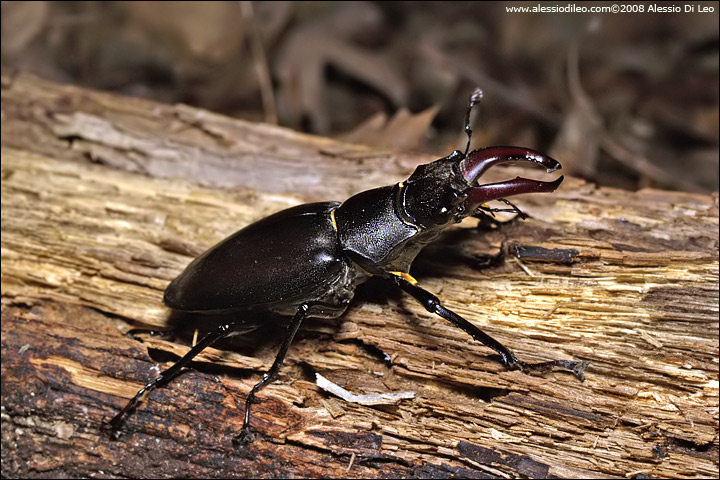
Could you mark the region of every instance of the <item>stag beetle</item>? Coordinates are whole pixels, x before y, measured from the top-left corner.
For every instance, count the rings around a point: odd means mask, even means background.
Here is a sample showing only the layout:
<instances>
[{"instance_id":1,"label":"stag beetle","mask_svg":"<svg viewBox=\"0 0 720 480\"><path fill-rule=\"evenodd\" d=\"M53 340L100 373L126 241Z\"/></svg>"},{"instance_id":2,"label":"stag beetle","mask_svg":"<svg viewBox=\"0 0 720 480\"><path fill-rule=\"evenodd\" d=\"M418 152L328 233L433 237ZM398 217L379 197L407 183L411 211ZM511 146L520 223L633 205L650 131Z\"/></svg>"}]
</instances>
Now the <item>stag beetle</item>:
<instances>
[{"instance_id":1,"label":"stag beetle","mask_svg":"<svg viewBox=\"0 0 720 480\"><path fill-rule=\"evenodd\" d=\"M418 167L406 181L361 192L342 202L326 202L303 204L276 213L245 227L196 258L166 289L163 303L175 310L190 312L224 312L237 310L291 316L274 363L246 397L243 427L235 442L251 441L250 413L255 394L276 377L292 341L302 321L308 316L336 318L346 310L358 285L372 276L382 277L409 294L429 311L449 321L498 354L505 367L526 372L545 372L555 368L569 370L583 382L587 362L556 360L530 364L518 359L512 351L442 304L436 296L421 287L409 273L411 264L421 249L439 235L444 228L468 217L502 210L485 205L490 200L503 200L513 208L503 210L523 214L503 197L527 193L554 191L563 181L562 175L551 183L521 178L477 186L476 180L495 165L511 161L525 161L544 167L548 173L562 168L558 161L530 149L506 146L469 150L471 137L470 114L483 95L478 88L470 97L464 127L468 140L464 153L457 150L448 156ZM139 391L109 423L116 435L123 419L147 392L166 383L203 350L219 339L235 333L241 324L239 320L221 324L203 338L182 358Z\"/></svg>"}]
</instances>

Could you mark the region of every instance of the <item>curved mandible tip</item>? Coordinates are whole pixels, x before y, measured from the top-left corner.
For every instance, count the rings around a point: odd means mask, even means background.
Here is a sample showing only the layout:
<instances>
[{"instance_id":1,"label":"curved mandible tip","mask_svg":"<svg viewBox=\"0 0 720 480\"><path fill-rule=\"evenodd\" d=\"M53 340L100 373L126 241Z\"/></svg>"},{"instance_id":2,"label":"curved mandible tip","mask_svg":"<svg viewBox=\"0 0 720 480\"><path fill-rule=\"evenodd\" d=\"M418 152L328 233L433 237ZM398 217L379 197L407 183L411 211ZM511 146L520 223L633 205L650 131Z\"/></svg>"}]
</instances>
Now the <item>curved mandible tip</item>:
<instances>
[{"instance_id":1,"label":"curved mandible tip","mask_svg":"<svg viewBox=\"0 0 720 480\"><path fill-rule=\"evenodd\" d=\"M468 183L473 183L491 167L497 164L514 161L526 161L534 163L546 168L548 173L560 169L561 165L558 161L548 156L528 148L508 146L501 146L472 150L460 164L460 169L463 176Z\"/></svg>"},{"instance_id":2,"label":"curved mandible tip","mask_svg":"<svg viewBox=\"0 0 720 480\"><path fill-rule=\"evenodd\" d=\"M528 193L551 192L555 191L565 178L562 176L551 182L545 182L519 177L507 181L473 187L469 191L465 203L470 206L480 205L489 201L515 195Z\"/></svg>"}]
</instances>

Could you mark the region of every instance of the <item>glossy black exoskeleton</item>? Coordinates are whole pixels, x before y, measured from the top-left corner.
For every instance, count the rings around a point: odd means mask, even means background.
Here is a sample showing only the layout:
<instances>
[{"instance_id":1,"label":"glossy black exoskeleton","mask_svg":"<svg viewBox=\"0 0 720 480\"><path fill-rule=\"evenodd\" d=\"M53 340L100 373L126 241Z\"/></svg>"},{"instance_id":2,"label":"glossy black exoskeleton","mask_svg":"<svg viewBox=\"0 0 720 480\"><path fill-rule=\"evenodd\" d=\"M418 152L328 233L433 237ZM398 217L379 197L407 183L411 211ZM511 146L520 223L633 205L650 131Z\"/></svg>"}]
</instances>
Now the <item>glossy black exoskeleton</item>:
<instances>
[{"instance_id":1,"label":"glossy black exoskeleton","mask_svg":"<svg viewBox=\"0 0 720 480\"><path fill-rule=\"evenodd\" d=\"M467 217L501 210L488 208L484 203L498 198L513 207L504 211L521 212L503 197L526 193L554 191L563 180L562 176L549 183L519 177L503 182L479 185L476 180L494 165L511 161L523 161L536 164L551 172L562 168L556 160L532 150L518 147L493 147L468 151L471 137L470 112L482 95L477 89L471 97L465 121L468 142L465 152L457 151L446 157L418 167L406 181L358 193L343 202L328 202L305 204L284 210L245 227L195 259L166 289L163 302L172 309L190 312L250 311L293 315L282 337L281 347L272 366L246 397L244 423L238 441L250 440L250 411L255 394L275 378L302 320L308 316L336 318L345 311L353 297L355 287L373 275L385 278L416 299L429 311L451 322L500 355L506 368L542 372L557 368L570 370L582 381L587 363L559 359L530 365L518 359L509 349L445 306L409 274L410 265L421 249L439 235L444 228ZM134 408L145 393L167 382L204 349L217 340L233 333L242 322L223 323L208 334L181 359L138 392L109 423L116 433L126 414Z\"/></svg>"}]
</instances>

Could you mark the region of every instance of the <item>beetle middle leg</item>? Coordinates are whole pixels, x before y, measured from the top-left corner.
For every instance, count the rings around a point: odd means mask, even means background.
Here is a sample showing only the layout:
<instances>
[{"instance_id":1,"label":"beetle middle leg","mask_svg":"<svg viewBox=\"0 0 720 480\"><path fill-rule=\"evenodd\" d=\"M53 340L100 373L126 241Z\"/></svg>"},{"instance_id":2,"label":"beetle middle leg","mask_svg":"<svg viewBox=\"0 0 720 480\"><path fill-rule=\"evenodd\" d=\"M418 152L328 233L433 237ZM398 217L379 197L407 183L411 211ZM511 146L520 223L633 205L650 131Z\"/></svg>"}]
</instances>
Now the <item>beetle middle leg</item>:
<instances>
[{"instance_id":1,"label":"beetle middle leg","mask_svg":"<svg viewBox=\"0 0 720 480\"><path fill-rule=\"evenodd\" d=\"M297 332L302 321L307 317L310 306L308 303L304 303L299 306L297 311L288 325L281 345L277 355L272 365L261 381L256 384L248 394L245 401L245 412L243 425L240 433L233 438L233 443L237 445L252 442L253 438L252 429L250 425L250 419L251 405L254 400L256 393L261 390L264 386L273 381L276 377L294 337Z\"/></svg>"},{"instance_id":2,"label":"beetle middle leg","mask_svg":"<svg viewBox=\"0 0 720 480\"><path fill-rule=\"evenodd\" d=\"M520 370L524 372L545 372L556 369L568 370L575 374L582 382L585 378L583 371L590 362L584 361L556 360L532 364L519 360L512 351L465 319L449 309L443 306L439 299L431 293L416 284L418 283L410 275L397 272L391 272L395 284L422 304L429 312L434 313L456 325L475 339L499 354L502 362L507 368Z\"/></svg>"}]
</instances>

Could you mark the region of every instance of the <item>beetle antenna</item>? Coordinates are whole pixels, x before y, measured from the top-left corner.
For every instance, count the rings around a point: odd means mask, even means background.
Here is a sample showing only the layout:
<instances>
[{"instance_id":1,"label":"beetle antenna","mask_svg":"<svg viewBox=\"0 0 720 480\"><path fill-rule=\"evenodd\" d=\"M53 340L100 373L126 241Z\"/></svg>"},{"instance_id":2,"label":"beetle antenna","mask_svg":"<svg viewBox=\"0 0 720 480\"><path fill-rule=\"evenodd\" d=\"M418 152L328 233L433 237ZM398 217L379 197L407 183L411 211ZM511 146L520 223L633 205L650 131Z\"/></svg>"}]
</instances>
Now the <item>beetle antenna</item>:
<instances>
[{"instance_id":1,"label":"beetle antenna","mask_svg":"<svg viewBox=\"0 0 720 480\"><path fill-rule=\"evenodd\" d=\"M464 155L467 156L470 147L472 134L472 130L470 124L470 119L472 110L475 105L479 104L483 96L483 92L480 88L476 88L470 97L467 111L465 119L464 130L468 138L466 147Z\"/></svg>"}]
</instances>

